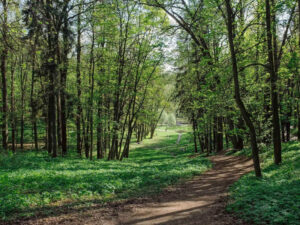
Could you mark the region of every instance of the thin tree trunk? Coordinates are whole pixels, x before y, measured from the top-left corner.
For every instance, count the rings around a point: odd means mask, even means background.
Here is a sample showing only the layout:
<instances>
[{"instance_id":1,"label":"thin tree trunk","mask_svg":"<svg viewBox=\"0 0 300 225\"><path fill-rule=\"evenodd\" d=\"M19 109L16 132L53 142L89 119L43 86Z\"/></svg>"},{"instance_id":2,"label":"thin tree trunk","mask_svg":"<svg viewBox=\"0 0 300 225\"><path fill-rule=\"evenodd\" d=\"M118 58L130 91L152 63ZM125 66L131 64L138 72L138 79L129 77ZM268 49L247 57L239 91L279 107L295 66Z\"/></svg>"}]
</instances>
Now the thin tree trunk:
<instances>
[{"instance_id":1,"label":"thin tree trunk","mask_svg":"<svg viewBox=\"0 0 300 225\"><path fill-rule=\"evenodd\" d=\"M92 160L93 154L93 111L94 93L94 80L95 66L94 53L95 35L94 24L92 24L92 40L90 61L91 63L91 90L90 103L89 107L91 107L90 110L90 160Z\"/></svg>"},{"instance_id":2,"label":"thin tree trunk","mask_svg":"<svg viewBox=\"0 0 300 225\"><path fill-rule=\"evenodd\" d=\"M35 82L35 75L36 65L35 67L36 61L36 39L38 38L35 38L33 47L32 56L32 62L31 83L31 92L30 96L31 114L31 118L33 126L33 138L35 146L35 149L38 150L38 142L37 125L36 116L37 112L36 107L37 109L36 103L34 100Z\"/></svg>"},{"instance_id":3,"label":"thin tree trunk","mask_svg":"<svg viewBox=\"0 0 300 225\"><path fill-rule=\"evenodd\" d=\"M61 113L60 118L61 122L61 141L62 155L66 155L67 153L67 130L66 101L66 86L68 67L68 55L70 50L69 43L69 38L68 31L69 33L68 15L68 11L67 11L69 0L65 0L64 3L64 7L63 11L64 15L63 21L64 19L63 30L63 45L62 64L63 62L61 73L61 78L60 83L61 81L60 100L60 105Z\"/></svg>"},{"instance_id":4,"label":"thin tree trunk","mask_svg":"<svg viewBox=\"0 0 300 225\"><path fill-rule=\"evenodd\" d=\"M286 131L286 141L289 142L290 140L290 136L291 120L292 116L293 106L292 102L290 100L288 107L287 107L288 109L285 127ZM293 99L294 97L293 90L294 86L291 81L292 80L288 79L288 90L287 95L288 93L288 98ZM290 90L291 88L291 92Z\"/></svg>"},{"instance_id":5,"label":"thin tree trunk","mask_svg":"<svg viewBox=\"0 0 300 225\"><path fill-rule=\"evenodd\" d=\"M299 142L300 140L300 106L298 102L297 107L298 122L297 124L298 130L297 134L298 140Z\"/></svg>"},{"instance_id":6,"label":"thin tree trunk","mask_svg":"<svg viewBox=\"0 0 300 225\"><path fill-rule=\"evenodd\" d=\"M218 142L218 122L217 117L214 117L213 122L213 151L216 151L217 150Z\"/></svg>"},{"instance_id":7,"label":"thin tree trunk","mask_svg":"<svg viewBox=\"0 0 300 225\"><path fill-rule=\"evenodd\" d=\"M266 0L266 20L267 36L268 52L269 70L270 76L271 92L272 114L273 136L274 158L275 164L280 164L282 160L281 157L281 148L280 127L278 107L278 95L277 82L278 76L276 66L278 64L277 59L277 47L275 34L273 33L275 28L275 24L272 24L272 18L270 5L270 1ZM274 20L273 23L275 22ZM273 30L272 28L273 25ZM273 45L272 43L273 40Z\"/></svg>"},{"instance_id":8,"label":"thin tree trunk","mask_svg":"<svg viewBox=\"0 0 300 225\"><path fill-rule=\"evenodd\" d=\"M82 122L81 120L82 126L82 128L83 142L85 154L85 156L88 160L89 156L89 141L88 136L87 134L89 129L88 126L89 128L89 123L86 123L84 119L85 117L83 113L82 118ZM88 117L87 115L86 117Z\"/></svg>"},{"instance_id":9,"label":"thin tree trunk","mask_svg":"<svg viewBox=\"0 0 300 225\"><path fill-rule=\"evenodd\" d=\"M11 94L10 98L11 110L11 118L12 136L11 135L12 143L12 151L14 154L16 150L15 147L16 140L15 142L16 136L15 138L16 129L15 112L15 107L14 90L14 70L15 64L11 66Z\"/></svg>"},{"instance_id":10,"label":"thin tree trunk","mask_svg":"<svg viewBox=\"0 0 300 225\"><path fill-rule=\"evenodd\" d=\"M213 136L212 131L212 125L210 121L209 127L209 131L208 136L209 134L208 145L208 156L211 152L212 153L213 148L212 139L213 141L212 134Z\"/></svg>"},{"instance_id":11,"label":"thin tree trunk","mask_svg":"<svg viewBox=\"0 0 300 225\"><path fill-rule=\"evenodd\" d=\"M60 100L61 106L61 117L60 115L61 123L61 141L62 155L66 155L67 153L67 126L66 109L66 97L65 93L66 81L66 72L64 72L61 77L61 83L62 87L61 94L61 102Z\"/></svg>"},{"instance_id":12,"label":"thin tree trunk","mask_svg":"<svg viewBox=\"0 0 300 225\"><path fill-rule=\"evenodd\" d=\"M80 1L78 13L77 24L77 51L76 49L77 57L76 67L77 83L77 104L76 123L77 145L77 152L80 156L82 154L81 151L82 148L80 147L82 146L81 141L81 120L82 116L81 97L81 71L80 67L81 63L81 20L82 2Z\"/></svg>"},{"instance_id":13,"label":"thin tree trunk","mask_svg":"<svg viewBox=\"0 0 300 225\"><path fill-rule=\"evenodd\" d=\"M61 90L58 90L56 96L57 96L56 99L56 104L57 108L56 106L57 114L57 136L58 148L61 148L62 143L61 138L61 120L62 122L61 116L62 112L61 114ZM58 79L59 81L57 82L60 82L60 79ZM61 86L61 84L57 84L60 86Z\"/></svg>"},{"instance_id":14,"label":"thin tree trunk","mask_svg":"<svg viewBox=\"0 0 300 225\"><path fill-rule=\"evenodd\" d=\"M240 130L245 130L244 123L243 119L240 116L238 119L237 127L239 130L239 131L236 136L237 142L236 149L238 150L242 150L244 148L244 144L243 137L241 134Z\"/></svg>"},{"instance_id":15,"label":"thin tree trunk","mask_svg":"<svg viewBox=\"0 0 300 225\"><path fill-rule=\"evenodd\" d=\"M196 128L196 123L194 115L192 117L193 134L194 146L194 150L196 154L198 152L197 143L197 136L196 132L197 126Z\"/></svg>"},{"instance_id":16,"label":"thin tree trunk","mask_svg":"<svg viewBox=\"0 0 300 225\"><path fill-rule=\"evenodd\" d=\"M235 99L238 106L240 110L244 120L249 129L250 133L252 152L253 161L254 165L255 173L257 177L261 177L262 176L260 167L259 156L259 151L257 143L256 134L256 132L253 123L250 118L250 114L247 111L241 98L240 93L238 68L236 56L236 53L234 45L233 20L233 13L230 0L225 0L226 5L227 17L227 24L228 38L230 49L233 74L234 82L234 87Z\"/></svg>"},{"instance_id":17,"label":"thin tree trunk","mask_svg":"<svg viewBox=\"0 0 300 225\"><path fill-rule=\"evenodd\" d=\"M217 117L217 152L219 152L223 150L223 118L221 117Z\"/></svg>"},{"instance_id":18,"label":"thin tree trunk","mask_svg":"<svg viewBox=\"0 0 300 225\"><path fill-rule=\"evenodd\" d=\"M1 86L2 92L2 116L1 120L2 124L2 146L4 150L7 150L8 133L7 116L8 111L7 100L7 87L6 68L7 58L8 52L7 43L7 23L8 5L6 0L2 0L3 11L2 32L2 36L3 44L4 44L1 56L1 68L2 88Z\"/></svg>"},{"instance_id":19,"label":"thin tree trunk","mask_svg":"<svg viewBox=\"0 0 300 225\"><path fill-rule=\"evenodd\" d=\"M229 137L232 143L234 150L234 151L237 150L237 135L231 133L234 131L234 123L231 118L228 117L227 120L229 128L229 133L230 131Z\"/></svg>"},{"instance_id":20,"label":"thin tree trunk","mask_svg":"<svg viewBox=\"0 0 300 225\"><path fill-rule=\"evenodd\" d=\"M285 128L286 124L284 120L285 119L282 119L281 124L281 136L282 142L283 142L287 141L285 139Z\"/></svg>"},{"instance_id":21,"label":"thin tree trunk","mask_svg":"<svg viewBox=\"0 0 300 225\"><path fill-rule=\"evenodd\" d=\"M25 99L26 86L27 78L27 72L22 70L24 69L22 67L21 65L20 75L20 79L21 95L21 110L20 127L21 134L20 139L20 147L22 151L24 148L24 123ZM19 64L23 65L23 56L21 56L21 63Z\"/></svg>"},{"instance_id":22,"label":"thin tree trunk","mask_svg":"<svg viewBox=\"0 0 300 225\"><path fill-rule=\"evenodd\" d=\"M102 101L100 100L98 103L98 122L99 120L101 121L97 123L97 159L101 159L104 158L103 149L104 146L103 141L103 128L101 119L102 111L101 109L102 105ZM101 99L101 97L99 98Z\"/></svg>"}]
</instances>

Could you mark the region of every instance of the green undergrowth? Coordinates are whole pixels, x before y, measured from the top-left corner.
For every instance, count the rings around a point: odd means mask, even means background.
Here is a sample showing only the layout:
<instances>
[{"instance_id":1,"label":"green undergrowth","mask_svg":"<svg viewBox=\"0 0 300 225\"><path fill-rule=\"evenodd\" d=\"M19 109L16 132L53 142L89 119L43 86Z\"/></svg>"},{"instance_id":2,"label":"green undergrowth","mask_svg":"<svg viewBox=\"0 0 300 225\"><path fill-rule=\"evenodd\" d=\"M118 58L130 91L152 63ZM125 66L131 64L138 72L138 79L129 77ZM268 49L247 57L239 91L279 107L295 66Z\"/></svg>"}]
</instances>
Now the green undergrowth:
<instances>
[{"instance_id":1,"label":"green undergrowth","mask_svg":"<svg viewBox=\"0 0 300 225\"><path fill-rule=\"evenodd\" d=\"M130 154L130 158L122 161L93 160L81 159L70 156L63 158L59 157L54 159L50 157L44 152L34 152L18 153L14 155L0 155L0 217L3 220L9 220L21 217L29 217L39 213L51 213L57 208L67 204L82 203L86 204L95 202L100 203L121 199L126 199L132 197L137 197L154 194L160 191L162 188L175 183L182 179L188 178L201 173L206 170L211 166L207 158L201 157L189 157L192 153L192 146L189 134L184 133L180 144L176 146L176 142L178 135L178 128L169 129L159 128L156 136L153 140L147 139L140 144L133 144ZM44 211L46 207L48 211Z\"/></svg>"},{"instance_id":2,"label":"green undergrowth","mask_svg":"<svg viewBox=\"0 0 300 225\"><path fill-rule=\"evenodd\" d=\"M298 142L283 143L282 159L283 163L278 166L274 165L273 161L273 151L264 149L262 154L261 154L263 178L259 179L255 177L253 172L244 176L231 187L231 201L227 208L229 211L233 212L244 220L253 224L287 225L300 225L300 143ZM244 151L236 154L244 154L248 155L249 150Z\"/></svg>"}]
</instances>

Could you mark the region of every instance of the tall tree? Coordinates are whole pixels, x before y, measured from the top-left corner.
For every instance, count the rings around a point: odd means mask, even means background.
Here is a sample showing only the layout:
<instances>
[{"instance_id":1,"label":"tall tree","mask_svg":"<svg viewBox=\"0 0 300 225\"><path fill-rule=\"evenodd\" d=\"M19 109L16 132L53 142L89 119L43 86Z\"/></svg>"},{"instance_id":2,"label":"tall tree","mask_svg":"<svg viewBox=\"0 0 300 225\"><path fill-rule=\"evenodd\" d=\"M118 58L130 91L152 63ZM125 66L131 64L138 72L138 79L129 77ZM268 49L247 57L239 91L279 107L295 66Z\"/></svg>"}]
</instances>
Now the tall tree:
<instances>
[{"instance_id":1,"label":"tall tree","mask_svg":"<svg viewBox=\"0 0 300 225\"><path fill-rule=\"evenodd\" d=\"M81 154L82 145L81 136L81 120L82 116L81 97L81 35L82 31L81 24L82 2L82 1L80 1L78 5L77 24L77 39L76 52L77 58L76 65L76 69L77 89L77 104L76 121L77 147L77 151L80 156Z\"/></svg>"},{"instance_id":2,"label":"tall tree","mask_svg":"<svg viewBox=\"0 0 300 225\"><path fill-rule=\"evenodd\" d=\"M8 36L7 38L8 30L8 4L7 0L1 0L3 11L1 21L2 19L1 32L2 36L1 40L2 44L1 49L2 47L1 56L1 78L2 100L2 105L1 109L2 113L1 118L2 142L2 146L5 151L8 147L7 143L8 139L8 131L7 116L8 112L7 93L7 70L6 65L7 67L8 47Z\"/></svg>"},{"instance_id":3,"label":"tall tree","mask_svg":"<svg viewBox=\"0 0 300 225\"><path fill-rule=\"evenodd\" d=\"M261 177L262 176L260 167L259 156L259 151L257 142L257 138L255 128L253 123L251 120L251 116L245 107L245 106L240 95L239 73L237 61L236 52L234 44L235 33L234 32L234 14L232 9L231 2L230 0L225 0L226 9L227 15L227 22L226 20L228 35L228 39L231 56L232 70L234 83L234 87L235 99L238 106L240 110L244 120L248 127L250 132L251 144L253 161L254 165L255 173L257 177Z\"/></svg>"},{"instance_id":4,"label":"tall tree","mask_svg":"<svg viewBox=\"0 0 300 225\"><path fill-rule=\"evenodd\" d=\"M278 94L278 72L280 65L283 52L284 45L285 45L288 34L289 27L295 10L295 4L293 7L289 16L289 19L285 29L281 44L280 49L278 49L277 31L276 16L275 0L272 0L272 4L270 4L270 0L265 0L266 18L266 29L267 35L268 57L269 67L271 90L272 114L273 132L273 136L274 158L275 164L280 164L282 160L281 155L281 148L280 125L279 113Z\"/></svg>"}]
</instances>

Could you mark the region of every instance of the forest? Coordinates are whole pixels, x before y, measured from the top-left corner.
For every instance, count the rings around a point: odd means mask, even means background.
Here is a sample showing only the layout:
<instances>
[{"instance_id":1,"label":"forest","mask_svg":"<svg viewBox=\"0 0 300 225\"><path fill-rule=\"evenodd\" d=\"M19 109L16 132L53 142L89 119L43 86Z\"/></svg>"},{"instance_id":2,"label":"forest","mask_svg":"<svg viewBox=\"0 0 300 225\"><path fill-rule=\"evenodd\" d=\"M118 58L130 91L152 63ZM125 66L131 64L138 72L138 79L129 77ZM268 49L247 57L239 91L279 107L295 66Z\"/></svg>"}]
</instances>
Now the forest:
<instances>
[{"instance_id":1,"label":"forest","mask_svg":"<svg viewBox=\"0 0 300 225\"><path fill-rule=\"evenodd\" d=\"M300 225L300 42L300 0L0 0L0 188L0 224L168 224L172 225L207 224L251 224Z\"/></svg>"}]
</instances>

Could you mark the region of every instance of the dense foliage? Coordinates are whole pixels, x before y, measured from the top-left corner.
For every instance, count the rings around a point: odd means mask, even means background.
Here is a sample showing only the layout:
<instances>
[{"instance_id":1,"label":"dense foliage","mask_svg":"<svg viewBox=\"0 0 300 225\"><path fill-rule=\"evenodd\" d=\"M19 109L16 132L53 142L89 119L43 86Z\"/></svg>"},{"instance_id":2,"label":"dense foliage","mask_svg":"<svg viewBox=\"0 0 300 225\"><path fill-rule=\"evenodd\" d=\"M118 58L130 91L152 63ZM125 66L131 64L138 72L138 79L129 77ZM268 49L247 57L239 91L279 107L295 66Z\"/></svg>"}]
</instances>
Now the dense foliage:
<instances>
[{"instance_id":1,"label":"dense foliage","mask_svg":"<svg viewBox=\"0 0 300 225\"><path fill-rule=\"evenodd\" d=\"M261 176L259 157L259 152L261 147L272 144L274 153L274 161L277 165L281 163L281 143L291 140L294 135L300 140L300 113L299 108L300 94L299 57L300 38L299 33L299 3L295 1L250 1L246 0L238 1L225 0L203 1L182 1L172 0L164 1L154 0L149 2L156 7L163 9L178 25L181 29L177 32L177 42L176 49L178 53L174 63L176 70L176 82L175 97L179 105L180 112L188 117L193 126L194 134L195 151L199 150L208 152L221 151L224 147L224 139L227 147L232 146L233 150L240 150L247 145L251 145L255 171L257 176Z\"/></svg>"},{"instance_id":2,"label":"dense foliage","mask_svg":"<svg viewBox=\"0 0 300 225\"><path fill-rule=\"evenodd\" d=\"M252 213L245 202L255 198L257 203L252 205L256 223L261 218L266 222L276 224L286 220L293 224L298 215L293 207L298 204L298 198L293 196L298 190L298 160L295 149L299 144L284 145L290 141L300 140L300 4L298 0L44 0L0 0L0 74L1 78L0 109L1 142L0 151L0 216L5 217L11 215L15 208L19 213L28 207L39 207L65 200L104 199L144 191L152 184L158 188L207 168L207 160L200 159L190 160L177 149L171 157L168 151L144 148L131 152L133 143L141 144L146 138L153 138L159 123L173 125L189 122L192 127L193 150L208 155L227 149L240 153L250 148L256 178L243 178L234 192L236 200L231 209L242 212L246 220ZM260 155L266 149L267 156L273 159L264 161L262 173ZM289 202L289 208L279 214L278 210L284 202ZM289 196L284 199L278 189L284 189Z\"/></svg>"},{"instance_id":3,"label":"dense foliage","mask_svg":"<svg viewBox=\"0 0 300 225\"><path fill-rule=\"evenodd\" d=\"M75 151L80 155L93 159L93 151L97 151L97 158L122 159L129 156L129 147L134 131L140 141L149 134L153 135L161 115L167 105L166 100L169 94L162 91L167 81L163 73L164 51L164 43L159 33L167 26L168 20L164 14L149 7L144 7L132 1L90 1L86 0L48 1L16 1L1 1L1 24L2 31L0 48L3 52L1 59L2 71L2 99L1 122L2 126L1 149L16 151L25 149L27 143L34 143L34 149L46 148L52 157L67 154L68 150Z\"/></svg>"}]
</instances>

